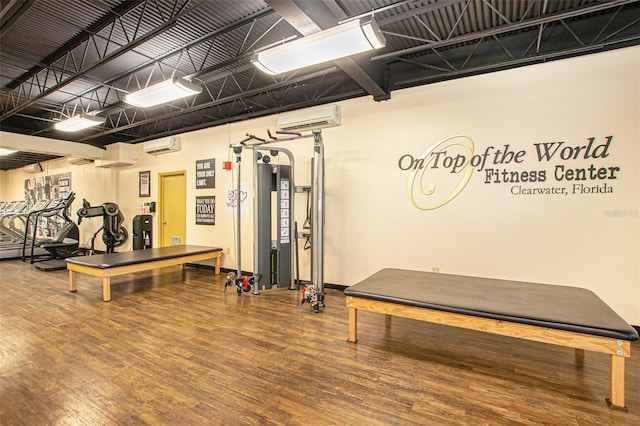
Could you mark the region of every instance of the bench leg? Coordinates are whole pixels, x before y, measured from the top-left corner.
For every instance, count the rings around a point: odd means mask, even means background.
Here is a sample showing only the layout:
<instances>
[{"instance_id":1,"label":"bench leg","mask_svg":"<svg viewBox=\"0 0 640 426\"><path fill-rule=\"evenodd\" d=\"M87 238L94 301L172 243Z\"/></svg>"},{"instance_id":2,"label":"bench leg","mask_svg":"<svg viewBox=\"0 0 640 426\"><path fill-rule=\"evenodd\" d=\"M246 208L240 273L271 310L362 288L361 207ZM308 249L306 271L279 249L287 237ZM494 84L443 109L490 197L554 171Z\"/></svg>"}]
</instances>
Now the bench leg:
<instances>
[{"instance_id":1,"label":"bench leg","mask_svg":"<svg viewBox=\"0 0 640 426\"><path fill-rule=\"evenodd\" d=\"M612 408L620 409L626 411L625 400L625 357L614 355L610 355L610 397L607 401Z\"/></svg>"},{"instance_id":2,"label":"bench leg","mask_svg":"<svg viewBox=\"0 0 640 426\"><path fill-rule=\"evenodd\" d=\"M580 367L581 369L584 365L585 353L584 349L580 349L576 348L575 350L574 359L576 366Z\"/></svg>"},{"instance_id":3,"label":"bench leg","mask_svg":"<svg viewBox=\"0 0 640 426\"><path fill-rule=\"evenodd\" d=\"M349 335L348 342L355 343L357 342L357 309L353 308L348 308L349 316Z\"/></svg>"},{"instance_id":4,"label":"bench leg","mask_svg":"<svg viewBox=\"0 0 640 426\"><path fill-rule=\"evenodd\" d=\"M110 277L107 276L102 278L103 294L103 302L107 302L111 300L110 283Z\"/></svg>"},{"instance_id":5,"label":"bench leg","mask_svg":"<svg viewBox=\"0 0 640 426\"><path fill-rule=\"evenodd\" d=\"M392 315L386 314L385 315L385 327L387 328L391 327Z\"/></svg>"},{"instance_id":6,"label":"bench leg","mask_svg":"<svg viewBox=\"0 0 640 426\"><path fill-rule=\"evenodd\" d=\"M219 254L216 258L215 270L215 274L218 275L222 272L220 270L221 266L221 257Z\"/></svg>"},{"instance_id":7,"label":"bench leg","mask_svg":"<svg viewBox=\"0 0 640 426\"><path fill-rule=\"evenodd\" d=\"M76 276L74 271L70 270L69 271L69 291L72 292L77 292L76 281Z\"/></svg>"}]
</instances>

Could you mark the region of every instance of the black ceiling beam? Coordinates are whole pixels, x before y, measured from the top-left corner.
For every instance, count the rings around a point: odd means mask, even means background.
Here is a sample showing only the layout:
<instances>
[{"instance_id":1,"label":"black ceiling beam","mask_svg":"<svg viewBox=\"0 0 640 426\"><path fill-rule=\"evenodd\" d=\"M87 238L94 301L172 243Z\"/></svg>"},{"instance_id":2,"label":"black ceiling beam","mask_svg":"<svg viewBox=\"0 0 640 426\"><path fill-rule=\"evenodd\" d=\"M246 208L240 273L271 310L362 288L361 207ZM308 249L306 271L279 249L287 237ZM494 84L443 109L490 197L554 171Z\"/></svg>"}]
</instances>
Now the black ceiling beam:
<instances>
[{"instance_id":1,"label":"black ceiling beam","mask_svg":"<svg viewBox=\"0 0 640 426\"><path fill-rule=\"evenodd\" d=\"M37 65L33 67L5 86L12 90L19 86L22 82L26 81L45 68L64 56L70 51L77 47L84 42L125 14L136 7L145 0L123 0L123 2L119 5L105 14L95 22L79 33L51 54L39 61ZM27 2L32 4L35 2Z\"/></svg>"},{"instance_id":2,"label":"black ceiling beam","mask_svg":"<svg viewBox=\"0 0 640 426\"><path fill-rule=\"evenodd\" d=\"M444 47L463 43L504 33L517 31L536 26L598 12L638 2L638 0L613 0L581 8L530 19L515 23L507 24L496 27L489 30L473 32L460 36L448 38L444 40L432 42L376 56L371 59L374 62L391 62L403 56L420 53L426 50L436 49Z\"/></svg>"},{"instance_id":3,"label":"black ceiling beam","mask_svg":"<svg viewBox=\"0 0 640 426\"><path fill-rule=\"evenodd\" d=\"M10 0L8 4L0 11L0 36L19 20L19 18L35 3L30 1L24 0Z\"/></svg>"},{"instance_id":4,"label":"black ceiling beam","mask_svg":"<svg viewBox=\"0 0 640 426\"><path fill-rule=\"evenodd\" d=\"M190 12L192 9L186 10L182 10L171 18L134 41L117 49L81 71L74 74L65 80L48 88L32 98L27 100L1 116L0 117L0 122L23 110L34 103L50 94L55 92L84 76L94 69L112 60L129 52L138 46L150 40L165 31L169 28L176 25L177 21Z\"/></svg>"},{"instance_id":5,"label":"black ceiling beam","mask_svg":"<svg viewBox=\"0 0 640 426\"><path fill-rule=\"evenodd\" d=\"M306 81L322 77L336 72L336 66L331 67L323 70L274 83L270 85L247 90L224 98L212 99L212 101L196 105L182 110L180 114L186 114L214 107L223 104L240 100L247 97L255 95L259 93L271 91ZM126 125L90 135L80 140L83 142L93 139L99 138L103 136L160 121L168 120L175 116L175 113L171 112L130 123ZM151 135L144 140L154 139L156 135ZM212 123L208 123L206 127L211 127ZM253 72L259 72L256 68Z\"/></svg>"},{"instance_id":6,"label":"black ceiling beam","mask_svg":"<svg viewBox=\"0 0 640 426\"><path fill-rule=\"evenodd\" d=\"M307 11L304 10L291 0L265 0L268 5L302 35L307 36L321 31L337 24L338 21L347 17L346 15L337 17L330 11L340 9L335 7L330 10L321 2L309 2L304 5ZM366 72L352 58L342 58L334 61L347 75L377 100L382 100L389 99L390 93L378 85L372 77ZM313 7L313 17L308 11ZM321 7L326 7L326 12L320 9Z\"/></svg>"},{"instance_id":7,"label":"black ceiling beam","mask_svg":"<svg viewBox=\"0 0 640 426\"><path fill-rule=\"evenodd\" d=\"M375 19L380 27L384 26L400 21L412 18L415 16L424 14L432 12L436 10L451 6L455 4L460 3L467 1L468 0L441 0L436 3L432 3L428 4L396 14L392 16L385 18Z\"/></svg>"},{"instance_id":8,"label":"black ceiling beam","mask_svg":"<svg viewBox=\"0 0 640 426\"><path fill-rule=\"evenodd\" d=\"M247 15L239 20L215 30L192 41L186 44L162 54L161 56L153 58L153 62L156 63L178 53L179 51L187 49L216 37L234 30L251 21L258 20L274 12L270 8L266 8ZM108 86L118 80L149 66L149 63L143 63L135 67L128 69L122 73L110 78L110 79L77 94L75 98L83 96L97 89L102 86ZM185 76L188 79L197 78L208 73L213 69L220 68L219 64L208 68L205 68ZM242 57L235 57L226 61L226 64L236 63ZM111 109L112 105L109 105L102 108L99 112L105 112ZM122 102L118 102L113 107L119 107ZM65 104L72 100L66 100Z\"/></svg>"},{"instance_id":9,"label":"black ceiling beam","mask_svg":"<svg viewBox=\"0 0 640 426\"><path fill-rule=\"evenodd\" d=\"M237 29L249 22L261 19L275 12L271 8L267 7L249 14L240 19L202 36L180 47L164 53L160 56L153 59L153 63L159 62L181 51ZM235 65L239 67L234 70L237 72L242 71L242 62L244 59L247 63L251 52L249 52L240 56L234 57L215 65L203 68L190 74L184 75L188 79L195 79L229 65ZM149 63L143 63L109 79L75 95L70 99L63 102L65 104L75 99L97 91L100 87L109 86L114 82L149 66ZM116 102L108 105L103 105L96 111L100 113L109 113L114 110L131 107L129 105L120 100ZM47 128L34 133L35 134L46 132L53 129ZM120 126L113 129L120 130ZM249 68L255 68L251 66Z\"/></svg>"},{"instance_id":10,"label":"black ceiling beam","mask_svg":"<svg viewBox=\"0 0 640 426\"><path fill-rule=\"evenodd\" d=\"M249 22L261 19L275 12L271 8L267 7L246 15L242 18L198 38L179 48L163 53L160 57L153 58L153 62L159 62L168 57L177 53L181 50L187 49L198 44L203 43L211 39L239 28ZM226 66L234 64L238 66L235 70L236 73L244 69L256 69L252 65L242 66L243 59L248 65L248 61L251 51L240 56L234 57L213 66L206 67L185 76L187 79L197 78L215 71ZM149 63L145 63L130 69L108 80L80 93L76 94L73 98L66 101L63 103L69 103L72 99L82 97L89 93L95 92L101 87L108 86L115 81L149 66ZM108 113L115 110L130 107L121 100L109 105L103 105L97 110L101 113ZM39 134L53 130L51 126L31 134ZM120 131L125 128L118 126L109 131L108 133ZM138 123L136 121L125 125L128 128ZM144 118L142 124L148 123L149 119ZM97 134L104 135L105 131Z\"/></svg>"},{"instance_id":11,"label":"black ceiling beam","mask_svg":"<svg viewBox=\"0 0 640 426\"><path fill-rule=\"evenodd\" d=\"M640 36L626 38L615 42L601 43L595 45L583 46L551 53L537 54L535 56L519 58L507 61L499 61L495 63L487 63L468 68L449 71L439 74L414 77L410 77L394 82L394 89L400 89L438 82L458 78L471 76L501 70L539 63L544 63L552 60L579 56L598 52L611 49L613 44L627 46L636 45L640 39ZM425 64L413 63L419 66Z\"/></svg>"}]
</instances>

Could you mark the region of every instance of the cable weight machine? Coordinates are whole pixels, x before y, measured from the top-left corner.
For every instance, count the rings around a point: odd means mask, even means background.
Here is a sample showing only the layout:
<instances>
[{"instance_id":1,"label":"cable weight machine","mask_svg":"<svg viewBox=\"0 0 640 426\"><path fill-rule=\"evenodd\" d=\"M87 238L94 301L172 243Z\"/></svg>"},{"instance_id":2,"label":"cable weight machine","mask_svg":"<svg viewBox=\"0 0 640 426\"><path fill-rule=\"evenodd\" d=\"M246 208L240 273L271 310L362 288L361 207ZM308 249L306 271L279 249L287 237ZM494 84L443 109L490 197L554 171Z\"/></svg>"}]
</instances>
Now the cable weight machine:
<instances>
[{"instance_id":1,"label":"cable weight machine","mask_svg":"<svg viewBox=\"0 0 640 426\"><path fill-rule=\"evenodd\" d=\"M77 211L78 221L79 226L84 218L89 218L101 216L103 219L103 224L93 235L90 242L89 254L94 254L94 250L95 240L98 234L102 231L102 239L106 248L106 253L115 253L115 248L124 244L128 239L128 231L123 225L124 217L117 204L109 202L104 203L100 206L92 207L86 199L83 199L82 208Z\"/></svg>"},{"instance_id":2,"label":"cable weight machine","mask_svg":"<svg viewBox=\"0 0 640 426\"><path fill-rule=\"evenodd\" d=\"M321 129L302 133L278 131L274 135L267 129L268 138L262 138L249 134L240 143L230 145L236 157L236 205L238 217L236 239L237 271L228 273L225 287L235 285L238 295L253 290L253 295L258 295L261 289L282 288L286 287L293 290L298 288L299 280L294 279L294 269L297 265L298 250L293 248L299 238L304 238L303 234L298 234L295 222L294 205L294 194L302 192L311 192L311 282L303 288L302 304L308 303L316 314L324 304L324 151ZM254 258L253 276L242 276L241 265L241 230L240 217L241 167L242 153L245 148L253 151L254 238L253 242ZM309 138L313 138L312 183L310 187L296 187L294 178L295 162L293 154L287 148L268 146L270 144ZM288 157L288 164L271 164L271 157L282 154ZM273 197L276 205L276 239L272 235L272 223Z\"/></svg>"}]
</instances>

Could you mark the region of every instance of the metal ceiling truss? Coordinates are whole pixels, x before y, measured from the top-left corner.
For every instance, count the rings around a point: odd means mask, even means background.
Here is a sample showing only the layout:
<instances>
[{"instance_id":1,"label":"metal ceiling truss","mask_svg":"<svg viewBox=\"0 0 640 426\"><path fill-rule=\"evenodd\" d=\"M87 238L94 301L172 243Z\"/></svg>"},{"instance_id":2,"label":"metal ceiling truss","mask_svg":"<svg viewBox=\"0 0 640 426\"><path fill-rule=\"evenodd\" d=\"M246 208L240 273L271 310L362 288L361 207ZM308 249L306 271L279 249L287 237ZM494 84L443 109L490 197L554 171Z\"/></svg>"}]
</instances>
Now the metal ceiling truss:
<instances>
[{"instance_id":1,"label":"metal ceiling truss","mask_svg":"<svg viewBox=\"0 0 640 426\"><path fill-rule=\"evenodd\" d=\"M393 89L395 89L470 75L563 57L574 56L608 49L614 46L637 44L640 39L640 16L636 7L629 14L624 13L630 4L638 0L614 0L595 4L575 10L545 14L547 1L532 0L517 21L511 21L487 0L479 0L502 25L486 30L457 35L457 26L463 19L470 19L469 5L478 0L451 0L451 4L461 3L462 7L452 27L445 38L438 37L437 31L428 25L428 15L436 11L430 10L425 14L416 14L414 10L380 20L379 24L388 37L409 38L405 35L383 29L409 17L416 20L434 39L410 38L419 45L373 57L372 62L387 63L391 68ZM599 28L597 37L589 39L580 34L592 34L594 24ZM418 67L425 71L419 75L409 70ZM616 10L605 17L599 13L610 9ZM574 18L591 15L589 20L579 20ZM585 25L592 27L585 31Z\"/></svg>"},{"instance_id":2,"label":"metal ceiling truss","mask_svg":"<svg viewBox=\"0 0 640 426\"><path fill-rule=\"evenodd\" d=\"M159 135L176 133L186 126L190 128L200 128L210 126L212 117L224 121L229 120L232 111L245 117L256 106L263 105L250 97L263 92L270 93L268 99L275 99L282 96L271 93L290 87L294 87L301 81L309 81L317 78L317 73L299 77L294 73L286 77L265 76L248 62L249 51L256 44L245 45L248 37L253 28L255 20L265 15L261 12L260 16L252 19L243 40L242 49L234 56L214 65L204 66L211 62L206 55L199 68L195 68L196 64L185 49L173 52L172 55L182 55L186 51L190 66L194 71L186 76L192 78L196 75L203 84L204 92L194 98L158 106L148 115L144 109L126 109L119 103L101 107L103 113L109 112L106 124L103 131L86 136L82 141L88 141L124 131L128 131L127 135L134 138L131 142L138 142L142 139L150 139ZM127 82L124 86L143 86L142 81L148 82L156 69L156 65L134 71L126 76ZM281 104L270 103L262 108L265 112L269 108L282 108ZM221 116L204 111L213 107L222 112ZM247 104L246 111L238 111L238 104ZM210 45L207 49L207 56L212 50ZM202 81L205 75L209 76L208 81ZM170 55L164 55L162 60L167 60ZM337 72L333 66L330 71ZM139 126L138 131L131 131ZM163 111L158 115L159 110Z\"/></svg>"},{"instance_id":3,"label":"metal ceiling truss","mask_svg":"<svg viewBox=\"0 0 640 426\"><path fill-rule=\"evenodd\" d=\"M188 122L201 115L191 113L218 104L225 92L236 93L241 87L234 75L248 71L252 72L251 82L266 78L261 75L256 79L256 69L248 63L249 56L255 45L284 20L273 17L274 22L265 33L255 34L255 22L273 13L268 7L248 15L239 20L144 62L106 81L97 83L92 79L92 86L63 100L59 111L48 109L48 116L30 117L41 120L40 131L31 134L38 134L52 130L50 123L56 119L67 117L79 112L99 112L107 117L103 130L84 139L88 140L132 129L141 125L148 132L149 123L162 123L163 132L176 132ZM128 24L122 22L126 17L117 16L102 32L90 37L46 67L32 75L7 97L9 104L2 107L9 111L0 117L0 121L18 113L35 102L45 103L49 94L63 90L66 85L81 78L86 81L91 70L125 53L129 52L174 24L188 10L184 11L185 1L175 2L174 12L160 25L140 36L140 23L145 19L143 13L152 13L145 2L141 12L135 9L126 16L131 19ZM178 107L176 103L159 107L166 110L159 118L155 109L152 116L142 109L132 108L122 102L122 95L147 86L155 74L161 74L163 80L176 73L177 69L182 69L182 75L190 79L198 79L205 87L203 94L189 101L184 101L184 107ZM245 31L240 47L235 51L225 44L224 36L231 31ZM224 76L220 81L203 81L204 76L211 74ZM214 64L215 56L220 56L221 51L231 57ZM119 34L114 28L134 28L127 34ZM130 40L126 45L119 44L110 37ZM199 51L200 60L196 60L190 53L194 49ZM239 98L247 95L250 87L239 91ZM127 135L137 138L141 136L136 132ZM178 114L186 114L186 117L174 118ZM249 44L249 35L256 39ZM270 90L269 85L260 90ZM235 82L231 88L228 82ZM94 59L88 64L89 57Z\"/></svg>"},{"instance_id":4,"label":"metal ceiling truss","mask_svg":"<svg viewBox=\"0 0 640 426\"><path fill-rule=\"evenodd\" d=\"M218 79L207 83L202 93L197 97L197 101L185 102L185 106L177 113L175 104L156 107L165 109L159 115L156 110L152 116L143 116L134 110L123 109L114 114L110 114L108 119L113 127L85 136L82 141L87 142L117 133L121 142L124 130L129 138L127 142L136 143L164 136L210 127L212 122L222 124L262 115L266 112L276 112L290 109L293 103L299 108L316 104L321 100L328 98L342 99L364 95L364 91L354 83L345 81L335 66L310 74L292 75L285 78L273 78L271 83L265 85L261 80L265 78L255 67L251 66L244 71L246 83L242 84L236 74L230 72L223 75Z\"/></svg>"},{"instance_id":5,"label":"metal ceiling truss","mask_svg":"<svg viewBox=\"0 0 640 426\"><path fill-rule=\"evenodd\" d=\"M13 116L28 120L24 128L32 135L46 135L53 131L51 123L78 113L98 113L107 119L104 124L76 136L73 140L98 145L120 142L136 143L263 115L361 96L370 95L376 100L388 99L392 90L538 62L640 43L640 9L637 0L616 0L597 2L565 11L553 8L559 4L542 0L516 2L489 0L402 0L368 11L362 3L339 0L308 1L292 0L265 0L267 6L188 39L180 29L189 29L186 17L210 0L129 0L107 13L11 83L0 94L0 121L6 129ZM335 25L339 22L372 14L388 40L387 51L367 61L346 58L326 66L290 73L284 76L268 76L257 70L248 60L256 49L297 32L304 36ZM203 92L195 97L147 109L135 108L121 101L125 94L175 75L203 84ZM16 20L8 15L26 13L26 7L9 11L0 24L2 32Z\"/></svg>"},{"instance_id":6,"label":"metal ceiling truss","mask_svg":"<svg viewBox=\"0 0 640 426\"><path fill-rule=\"evenodd\" d=\"M251 26L247 36L257 20L271 13L271 10L265 9L254 13L247 16L241 20L206 35L200 37L182 46L168 51L152 60L131 68L124 72L100 84L94 86L63 102L66 103L73 102L76 97L83 97L89 95L93 92L102 91L106 88L126 93L129 91L130 83L125 84L126 89L119 89L114 86L117 82L130 77L135 73L149 67L149 62L151 62L151 66L161 65L163 61L177 54L182 55L185 51L189 56L189 49L202 43L208 42L208 46L206 55L198 71L187 75L188 78L195 78L218 69L220 65L212 67L204 68L212 51L214 44L211 40L219 35L237 28L249 22ZM99 108L104 111L122 106L116 103L110 105L105 101ZM236 62L240 59L236 57L229 61L229 65ZM138 81L138 88L143 87Z\"/></svg>"},{"instance_id":7,"label":"metal ceiling truss","mask_svg":"<svg viewBox=\"0 0 640 426\"><path fill-rule=\"evenodd\" d=\"M33 70L24 75L16 84L15 89L8 93L2 107L3 113L0 117L0 122L22 111L31 105L61 90L72 83L87 84L84 79L91 81L90 73L102 65L132 51L139 46L165 31L194 8L186 7L190 0L176 0L169 10L163 10L157 2L150 0L140 2L131 2L137 7L127 9L125 14L111 13L102 19L99 31L93 33L93 27L81 31L88 35L79 40L74 40L64 46L69 50L57 52L50 56L51 62L43 64L42 68ZM108 95L118 93L107 85L107 94L101 96L95 92L86 99L87 105L78 104L71 108L64 106L60 112L61 119L71 111L75 112L80 107L85 112L89 112L89 108L99 109L104 106ZM147 31L143 26L149 26L145 22L159 19L163 22Z\"/></svg>"},{"instance_id":8,"label":"metal ceiling truss","mask_svg":"<svg viewBox=\"0 0 640 426\"><path fill-rule=\"evenodd\" d=\"M202 37L186 45L155 58L151 64L143 64L110 81L92 88L97 98L97 92L106 88L110 90L124 78L123 90L115 90L116 94L147 85L156 69L164 76L163 64L171 62L174 71L180 62L187 62L180 69L191 68L186 78L196 78L203 83L203 93L192 99L160 106L148 115L144 110L124 108L118 94L118 101L109 105L105 102L98 102L102 114L108 113L104 129L86 136L81 140L87 142L117 133L119 139L134 143L162 136L210 126L212 121L219 123L240 120L272 110L283 110L295 88L304 83L306 99L296 99L296 103L312 105L327 96L335 96L342 99L363 94L354 87L347 87L346 94L340 95L332 92L350 85L339 79L328 85L326 73L338 73L334 66L321 73L298 76L296 72L285 77L264 75L248 62L249 56L256 44L281 22L282 18L276 20L265 33L255 35L256 39L248 43L256 21L270 14L272 10L264 10L255 13L232 25ZM212 48L218 40L224 45L224 34L245 29L239 50L225 49L229 57L221 62L211 64L214 50L219 57L220 48ZM190 54L190 49L206 50L205 56L197 63ZM69 99L69 103L77 103L91 94L87 90L79 98ZM316 93L307 94L314 85Z\"/></svg>"}]
</instances>

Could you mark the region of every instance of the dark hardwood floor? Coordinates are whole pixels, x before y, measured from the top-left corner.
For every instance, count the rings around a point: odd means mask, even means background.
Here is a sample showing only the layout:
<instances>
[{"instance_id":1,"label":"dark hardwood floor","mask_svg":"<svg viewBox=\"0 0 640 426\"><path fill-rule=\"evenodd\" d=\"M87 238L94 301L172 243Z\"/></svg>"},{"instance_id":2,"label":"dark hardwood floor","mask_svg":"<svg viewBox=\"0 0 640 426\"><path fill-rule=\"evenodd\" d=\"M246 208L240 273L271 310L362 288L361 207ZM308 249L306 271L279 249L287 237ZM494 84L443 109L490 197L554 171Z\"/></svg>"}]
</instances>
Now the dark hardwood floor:
<instances>
[{"instance_id":1,"label":"dark hardwood floor","mask_svg":"<svg viewBox=\"0 0 640 426\"><path fill-rule=\"evenodd\" d=\"M67 292L67 271L44 273L18 261L0 261L0 425L232 425L236 424L337 425L473 424L640 425L640 343L632 343L632 357L627 360L626 391L627 413L608 409L604 400L608 393L609 364L607 355L586 352L583 365L576 363L571 349L396 318L386 327L384 316L365 312L359 314L359 343L347 343L347 312L342 292L328 289L325 310L318 315L299 305L299 293L288 290L272 290L257 296L223 292L224 275L213 278L211 270L188 268L184 273L177 267L122 276L112 279L112 302L102 302L100 279L83 275L78 276L78 293Z\"/></svg>"}]
</instances>

